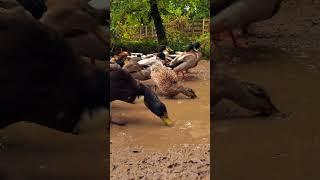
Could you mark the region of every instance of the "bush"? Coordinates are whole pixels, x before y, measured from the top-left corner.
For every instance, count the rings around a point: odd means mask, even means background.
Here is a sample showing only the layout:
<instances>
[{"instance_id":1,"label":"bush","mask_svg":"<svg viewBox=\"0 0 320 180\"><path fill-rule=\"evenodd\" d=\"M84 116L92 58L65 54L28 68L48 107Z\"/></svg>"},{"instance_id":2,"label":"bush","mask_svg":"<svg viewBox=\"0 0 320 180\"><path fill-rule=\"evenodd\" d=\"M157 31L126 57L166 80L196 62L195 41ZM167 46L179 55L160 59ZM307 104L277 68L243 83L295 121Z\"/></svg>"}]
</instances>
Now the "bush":
<instances>
[{"instance_id":1,"label":"bush","mask_svg":"<svg viewBox=\"0 0 320 180\"><path fill-rule=\"evenodd\" d=\"M191 37L181 32L176 32L172 33L168 33L167 36L168 42L168 46L175 51L184 51L187 45L191 43L196 41L201 43L201 53L202 51L204 59L209 59L210 51L210 35L211 34L207 33L195 38L195 40L192 40ZM158 41L156 40L143 40L137 41L131 40L124 40L120 41L114 41L113 44L114 44L114 48L118 49L123 48L121 49L127 50L131 52L137 52L145 54L153 53L157 52L158 48Z\"/></svg>"},{"instance_id":2,"label":"bush","mask_svg":"<svg viewBox=\"0 0 320 180\"><path fill-rule=\"evenodd\" d=\"M158 45L157 41L153 40L145 40L143 41L128 41L114 42L114 48L118 49L122 48L131 52L137 52L141 53L146 54L157 52L158 46Z\"/></svg>"},{"instance_id":3,"label":"bush","mask_svg":"<svg viewBox=\"0 0 320 180\"><path fill-rule=\"evenodd\" d=\"M204 57L209 60L210 54L210 33L206 33L197 38L197 41L201 43L201 52L203 53L203 57Z\"/></svg>"}]
</instances>

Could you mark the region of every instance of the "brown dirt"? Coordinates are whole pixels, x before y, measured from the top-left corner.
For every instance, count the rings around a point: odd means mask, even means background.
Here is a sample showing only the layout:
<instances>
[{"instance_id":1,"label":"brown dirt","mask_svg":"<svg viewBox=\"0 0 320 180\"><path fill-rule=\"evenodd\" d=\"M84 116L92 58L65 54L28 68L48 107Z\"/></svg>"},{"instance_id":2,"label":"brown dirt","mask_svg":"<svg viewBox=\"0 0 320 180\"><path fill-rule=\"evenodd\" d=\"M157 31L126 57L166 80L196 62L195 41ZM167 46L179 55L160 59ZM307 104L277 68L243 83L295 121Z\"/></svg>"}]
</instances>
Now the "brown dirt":
<instances>
[{"instance_id":1,"label":"brown dirt","mask_svg":"<svg viewBox=\"0 0 320 180\"><path fill-rule=\"evenodd\" d=\"M128 121L127 125L122 127L111 125L111 164L110 168L111 174L111 179L196 179L209 179L210 171L210 149L209 145L210 137L210 119L209 115L210 107L210 100L209 65L208 61L201 61L197 67L193 69L191 74L187 76L184 82L185 86L192 88L199 97L195 99L189 99L180 94L176 99L161 99L167 107L169 117L175 121L174 127L165 127L159 118L152 114L144 105L142 99L136 101L136 104L128 104L121 102L112 102L112 117Z\"/></svg>"},{"instance_id":2,"label":"brown dirt","mask_svg":"<svg viewBox=\"0 0 320 180\"><path fill-rule=\"evenodd\" d=\"M96 113L93 119L85 120L79 135L74 135L63 133L37 125L23 122L14 124L4 129L0 130L0 180L34 180L53 179L70 180L75 179L79 180L98 179L103 179L105 176L105 170L106 166L105 159L105 141L104 137L105 131L105 110Z\"/></svg>"},{"instance_id":3,"label":"brown dirt","mask_svg":"<svg viewBox=\"0 0 320 180\"><path fill-rule=\"evenodd\" d=\"M215 169L214 173L216 179L257 179L264 180L301 179L316 180L320 177L317 165L320 158L319 153L320 147L319 143L320 131L318 107L320 86L318 84L320 77L320 25L319 21L320 15L320 2L316 0L285 0L278 14L265 22L256 23L251 27L249 41L250 48L245 50L233 49L229 40L217 44L216 61L224 64L225 69L235 77L261 85L270 95L275 105L282 111L289 114L288 118L282 119L270 118L264 119L253 117L246 111L227 101L221 103L214 110L214 125ZM229 60L231 56L233 61Z\"/></svg>"},{"instance_id":4,"label":"brown dirt","mask_svg":"<svg viewBox=\"0 0 320 180\"><path fill-rule=\"evenodd\" d=\"M249 35L248 42L251 47L269 48L273 48L280 49L287 52L293 53L302 51L307 49L311 50L319 48L320 42L320 0L283 0L280 11L273 17L271 19L253 24L249 28ZM228 39L228 45L230 48L231 39Z\"/></svg>"}]
</instances>

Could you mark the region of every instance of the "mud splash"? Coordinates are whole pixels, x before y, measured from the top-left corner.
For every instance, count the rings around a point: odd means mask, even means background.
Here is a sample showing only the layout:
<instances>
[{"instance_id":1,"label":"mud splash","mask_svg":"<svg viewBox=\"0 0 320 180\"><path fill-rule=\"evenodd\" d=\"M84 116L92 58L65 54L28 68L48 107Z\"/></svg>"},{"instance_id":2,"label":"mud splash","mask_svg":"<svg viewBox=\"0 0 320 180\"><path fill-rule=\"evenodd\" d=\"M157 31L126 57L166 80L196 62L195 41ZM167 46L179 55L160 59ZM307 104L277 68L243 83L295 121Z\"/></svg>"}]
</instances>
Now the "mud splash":
<instances>
[{"instance_id":1,"label":"mud splash","mask_svg":"<svg viewBox=\"0 0 320 180\"><path fill-rule=\"evenodd\" d=\"M320 159L319 153L320 147L320 123L318 114L319 110L320 88L319 84L320 74L320 55L319 51L305 51L301 53L288 54L278 50L266 49L255 49L243 53L238 61L228 66L234 76L259 84L269 92L274 102L282 112L289 113L289 117L285 119L262 119L250 117L250 113L228 102L224 102L218 105L214 110L215 117L214 118L215 168L215 178L220 179L313 179L317 179L319 176L317 165Z\"/></svg>"},{"instance_id":2,"label":"mud splash","mask_svg":"<svg viewBox=\"0 0 320 180\"><path fill-rule=\"evenodd\" d=\"M177 96L176 99L170 99L160 98L167 107L169 116L176 124L172 127L168 127L164 126L160 119L151 113L143 104L143 99L136 100L136 104L129 104L121 102L116 102L112 103L112 118L116 118L128 121L127 125L122 127L114 125L111 126L111 151L111 174L114 179L134 177L132 174L120 170L128 166L129 160L131 164L129 169L134 168L140 173L144 171L143 168L136 167L132 164L138 165L138 160L143 161L142 166L150 168L153 172L158 172L157 166L165 163L172 162L170 159L174 159L170 152L178 152L182 156L181 160L188 162L190 157L183 156L181 144L199 146L200 150L193 149L189 149L189 152L198 151L194 156L195 159L205 158L206 170L204 177L209 175L209 157L210 125L210 98L209 62L203 61L193 70L191 70L192 74L187 77L184 83L186 86L192 88L196 93L199 98L193 99L186 98L182 95ZM169 158L161 161L155 166L151 165L147 167L148 161L140 158L147 158L151 159L163 157ZM168 173L165 177L172 176L169 171L165 171L162 167L162 171ZM188 166L181 169L188 171ZM160 172L159 177L163 177ZM113 169L112 166L118 167Z\"/></svg>"},{"instance_id":3,"label":"mud splash","mask_svg":"<svg viewBox=\"0 0 320 180\"><path fill-rule=\"evenodd\" d=\"M0 179L6 180L7 179L60 179L64 180L71 179L103 179L105 175L105 146L104 142L105 132L105 111L101 111L96 113L93 119L87 120L81 126L81 134L77 136L63 133L33 124L23 122L11 125L7 128L0 131Z\"/></svg>"}]
</instances>

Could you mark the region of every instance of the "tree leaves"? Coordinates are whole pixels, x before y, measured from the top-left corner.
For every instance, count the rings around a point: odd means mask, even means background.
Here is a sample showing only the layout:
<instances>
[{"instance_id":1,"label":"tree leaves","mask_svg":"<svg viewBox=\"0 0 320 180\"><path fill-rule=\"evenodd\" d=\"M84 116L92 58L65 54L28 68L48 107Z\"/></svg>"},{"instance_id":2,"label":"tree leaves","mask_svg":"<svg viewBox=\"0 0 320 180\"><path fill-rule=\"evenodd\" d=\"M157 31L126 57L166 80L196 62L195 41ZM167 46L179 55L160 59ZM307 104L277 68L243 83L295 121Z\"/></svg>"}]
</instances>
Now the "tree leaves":
<instances>
[{"instance_id":1,"label":"tree leaves","mask_svg":"<svg viewBox=\"0 0 320 180\"><path fill-rule=\"evenodd\" d=\"M150 6L148 0L111 0L111 32L117 37L121 37L126 36L126 31L132 31L131 27L137 27L141 25L154 25L150 15ZM209 0L157 0L160 13L164 22L164 23L168 23L178 18L183 16L189 19L200 19L209 17Z\"/></svg>"}]
</instances>

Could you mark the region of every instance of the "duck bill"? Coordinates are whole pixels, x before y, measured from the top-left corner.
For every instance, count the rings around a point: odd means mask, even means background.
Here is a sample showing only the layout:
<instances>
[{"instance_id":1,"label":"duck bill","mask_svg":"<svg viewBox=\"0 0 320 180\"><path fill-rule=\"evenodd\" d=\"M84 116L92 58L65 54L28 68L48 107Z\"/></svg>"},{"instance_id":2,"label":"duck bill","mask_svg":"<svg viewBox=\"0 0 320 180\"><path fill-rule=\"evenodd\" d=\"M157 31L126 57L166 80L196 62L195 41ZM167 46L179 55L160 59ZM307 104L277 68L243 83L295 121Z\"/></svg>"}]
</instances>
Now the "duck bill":
<instances>
[{"instance_id":1,"label":"duck bill","mask_svg":"<svg viewBox=\"0 0 320 180\"><path fill-rule=\"evenodd\" d=\"M125 59L124 62L125 65L129 63L129 60L127 59Z\"/></svg>"},{"instance_id":2,"label":"duck bill","mask_svg":"<svg viewBox=\"0 0 320 180\"><path fill-rule=\"evenodd\" d=\"M174 123L173 122L168 116L167 113L166 114L161 117L161 118L163 122L166 126L173 126Z\"/></svg>"}]
</instances>

